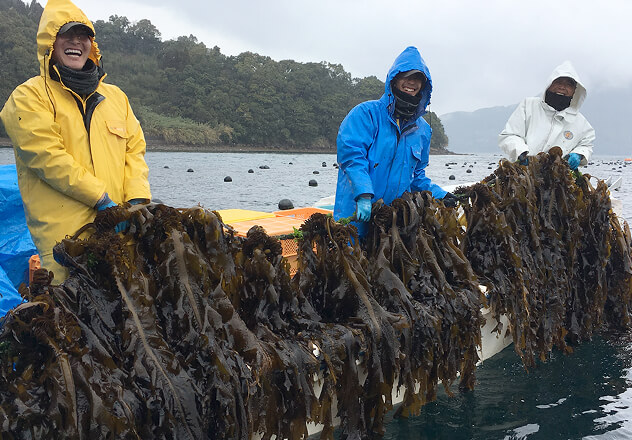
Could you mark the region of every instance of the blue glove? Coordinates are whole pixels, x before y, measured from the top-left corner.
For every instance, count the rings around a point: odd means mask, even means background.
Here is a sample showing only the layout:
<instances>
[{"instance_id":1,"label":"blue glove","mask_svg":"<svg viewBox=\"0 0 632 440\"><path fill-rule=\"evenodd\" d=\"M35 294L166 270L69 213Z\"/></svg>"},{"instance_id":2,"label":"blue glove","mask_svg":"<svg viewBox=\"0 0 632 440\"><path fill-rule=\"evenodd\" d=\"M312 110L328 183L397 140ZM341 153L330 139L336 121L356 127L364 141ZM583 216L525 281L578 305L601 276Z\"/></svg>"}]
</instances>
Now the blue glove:
<instances>
[{"instance_id":1,"label":"blue glove","mask_svg":"<svg viewBox=\"0 0 632 440\"><path fill-rule=\"evenodd\" d=\"M356 219L361 222L369 222L371 215L371 210L372 206L371 199L369 198L360 197L357 201L356 206Z\"/></svg>"},{"instance_id":2,"label":"blue glove","mask_svg":"<svg viewBox=\"0 0 632 440\"><path fill-rule=\"evenodd\" d=\"M104 194L99 200L95 206L96 210L98 211L102 211L108 208L115 206L117 206L117 204L112 201L107 193L104 193Z\"/></svg>"},{"instance_id":3,"label":"blue glove","mask_svg":"<svg viewBox=\"0 0 632 440\"><path fill-rule=\"evenodd\" d=\"M569 166L572 170L576 170L578 167L581 161L581 155L580 155L576 153L571 153L567 156L566 160L568 161Z\"/></svg>"},{"instance_id":4,"label":"blue glove","mask_svg":"<svg viewBox=\"0 0 632 440\"><path fill-rule=\"evenodd\" d=\"M115 231L116 233L125 232L129 227L129 222L130 221L126 220L122 222L119 222L115 227Z\"/></svg>"},{"instance_id":5,"label":"blue glove","mask_svg":"<svg viewBox=\"0 0 632 440\"><path fill-rule=\"evenodd\" d=\"M517 161L520 165L527 166L529 162L527 154L527 152L523 152L518 156L518 160Z\"/></svg>"},{"instance_id":6,"label":"blue glove","mask_svg":"<svg viewBox=\"0 0 632 440\"><path fill-rule=\"evenodd\" d=\"M136 198L128 201L131 205L135 205L145 203L146 200L141 198Z\"/></svg>"}]
</instances>

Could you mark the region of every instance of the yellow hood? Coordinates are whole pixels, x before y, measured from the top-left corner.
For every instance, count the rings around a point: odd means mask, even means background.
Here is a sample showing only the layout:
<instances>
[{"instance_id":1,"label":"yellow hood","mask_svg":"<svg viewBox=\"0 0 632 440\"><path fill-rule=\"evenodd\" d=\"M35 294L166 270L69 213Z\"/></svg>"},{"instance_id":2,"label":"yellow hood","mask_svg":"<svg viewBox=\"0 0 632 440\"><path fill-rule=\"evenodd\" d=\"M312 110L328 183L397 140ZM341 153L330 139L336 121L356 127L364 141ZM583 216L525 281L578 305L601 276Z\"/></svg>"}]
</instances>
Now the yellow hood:
<instances>
[{"instance_id":1,"label":"yellow hood","mask_svg":"<svg viewBox=\"0 0 632 440\"><path fill-rule=\"evenodd\" d=\"M92 23L83 12L69 0L49 0L44 9L40 21L37 34L38 58L40 66L40 74L43 76L50 76L48 73L48 64L51 58L53 50L53 46L59 29L65 24L69 22L79 22L84 24L94 31L94 27ZM91 51L89 58L98 65L101 57L96 41L93 38Z\"/></svg>"}]
</instances>

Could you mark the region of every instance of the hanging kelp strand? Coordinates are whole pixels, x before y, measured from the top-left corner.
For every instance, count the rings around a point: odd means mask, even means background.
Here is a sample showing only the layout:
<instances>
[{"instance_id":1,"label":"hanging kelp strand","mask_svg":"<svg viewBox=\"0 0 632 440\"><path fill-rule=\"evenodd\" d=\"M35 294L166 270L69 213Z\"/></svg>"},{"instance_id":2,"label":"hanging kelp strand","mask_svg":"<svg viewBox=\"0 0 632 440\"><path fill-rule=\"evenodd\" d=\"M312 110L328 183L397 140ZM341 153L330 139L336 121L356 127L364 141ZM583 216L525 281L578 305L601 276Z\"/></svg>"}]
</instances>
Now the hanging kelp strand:
<instances>
[{"instance_id":1,"label":"hanging kelp strand","mask_svg":"<svg viewBox=\"0 0 632 440\"><path fill-rule=\"evenodd\" d=\"M462 194L467 195L470 202L464 206L468 226L463 248L482 284L488 287L489 302L496 315L508 314L515 348L527 366L533 366L536 358L544 359L554 346L564 350L571 350L567 343L589 338L604 322L616 326L627 326L631 296L630 235L626 224L623 229L612 211L607 187L602 180L594 189L588 175L578 176L571 173L558 148L531 158L527 167L503 160L497 170L480 184L458 190Z\"/></svg>"},{"instance_id":2,"label":"hanging kelp strand","mask_svg":"<svg viewBox=\"0 0 632 440\"><path fill-rule=\"evenodd\" d=\"M588 176L573 176L558 152L536 156L526 167L502 161L496 171L482 182L457 191L463 201L466 220L427 193L407 193L388 206L376 201L367 237L361 241L353 224L336 223L330 215L313 214L294 235L298 245L297 273L292 277L279 240L254 226L245 237L237 237L216 212L201 208L177 209L160 204L115 207L98 214L95 220L54 248L57 260L70 268L71 276L60 286L45 268L35 273L31 285L20 290L27 301L7 314L0 337L0 437L12 439L306 439L309 427L319 426L322 438L332 439L335 424L339 424L342 439L367 439L384 433L384 417L393 407L393 394L404 400L395 413L404 417L419 413L421 406L435 398L440 383L450 395L457 378L461 389L473 389L483 321L481 307L490 306L495 316L508 315L510 328L496 328L500 333L510 332L525 366L532 366L556 347L566 351L605 325L629 328L632 287L629 228L612 213L606 184L591 186ZM114 233L115 225L129 221L126 233ZM478 286L486 286L487 299Z\"/></svg>"}]
</instances>

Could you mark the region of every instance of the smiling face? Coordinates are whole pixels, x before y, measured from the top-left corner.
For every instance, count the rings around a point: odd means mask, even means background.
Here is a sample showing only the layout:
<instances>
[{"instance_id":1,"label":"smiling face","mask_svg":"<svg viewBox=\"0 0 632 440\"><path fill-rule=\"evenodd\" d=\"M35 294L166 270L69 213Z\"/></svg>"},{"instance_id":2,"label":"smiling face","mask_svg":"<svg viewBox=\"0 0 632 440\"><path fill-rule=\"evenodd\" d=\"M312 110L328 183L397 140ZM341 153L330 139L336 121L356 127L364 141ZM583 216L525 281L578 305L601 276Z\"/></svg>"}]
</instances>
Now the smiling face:
<instances>
[{"instance_id":1,"label":"smiling face","mask_svg":"<svg viewBox=\"0 0 632 440\"><path fill-rule=\"evenodd\" d=\"M414 96L418 94L425 84L425 77L421 72L405 77L401 74L396 76L394 80L394 84L397 89L412 96Z\"/></svg>"},{"instance_id":2,"label":"smiling face","mask_svg":"<svg viewBox=\"0 0 632 440\"><path fill-rule=\"evenodd\" d=\"M572 97L575 91L576 87L576 82L572 78L566 77L559 77L554 80L548 89L550 92L563 95L568 97Z\"/></svg>"},{"instance_id":3,"label":"smiling face","mask_svg":"<svg viewBox=\"0 0 632 440\"><path fill-rule=\"evenodd\" d=\"M81 26L75 26L63 34L58 34L53 47L53 53L52 57L54 61L74 70L81 70L84 66L90 54L92 43L91 39L86 28Z\"/></svg>"}]
</instances>

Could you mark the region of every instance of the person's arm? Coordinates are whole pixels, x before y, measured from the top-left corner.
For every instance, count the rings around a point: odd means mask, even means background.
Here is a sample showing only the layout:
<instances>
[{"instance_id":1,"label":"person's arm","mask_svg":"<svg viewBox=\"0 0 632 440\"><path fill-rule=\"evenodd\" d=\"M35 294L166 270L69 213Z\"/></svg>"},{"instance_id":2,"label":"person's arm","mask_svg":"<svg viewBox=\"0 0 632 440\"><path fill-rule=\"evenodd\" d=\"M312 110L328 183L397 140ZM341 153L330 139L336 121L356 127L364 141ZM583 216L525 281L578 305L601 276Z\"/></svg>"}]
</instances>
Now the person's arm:
<instances>
[{"instance_id":1,"label":"person's arm","mask_svg":"<svg viewBox=\"0 0 632 440\"><path fill-rule=\"evenodd\" d=\"M413 180L411 184L411 191L428 191L432 192L434 198L439 199L443 199L447 193L447 191L443 190L440 186L432 182L430 178L425 175L425 169L429 164L430 136L426 137L422 137L421 153L421 157L414 170L413 176Z\"/></svg>"},{"instance_id":2,"label":"person's arm","mask_svg":"<svg viewBox=\"0 0 632 440\"><path fill-rule=\"evenodd\" d=\"M571 150L571 153L576 153L582 156L581 160L580 165L585 166L588 162L592 156L593 150L593 146L595 138L595 131L593 127L587 122L586 123L588 126L588 130L577 146Z\"/></svg>"},{"instance_id":3,"label":"person's arm","mask_svg":"<svg viewBox=\"0 0 632 440\"><path fill-rule=\"evenodd\" d=\"M360 105L351 110L340 126L337 138L337 159L340 167L351 182L353 200L357 201L360 196L364 194L374 195L373 185L368 172L368 151L372 144L376 133L376 128L372 116L364 106Z\"/></svg>"},{"instance_id":4,"label":"person's arm","mask_svg":"<svg viewBox=\"0 0 632 440\"><path fill-rule=\"evenodd\" d=\"M65 147L66 140L62 137L60 127L55 121L50 101L46 99L42 99L36 91L25 85L17 88L7 102L2 112L2 119L6 130L14 145L16 156L41 179L61 193L93 208L106 191L106 184L96 177L76 161L73 156L68 153Z\"/></svg>"},{"instance_id":5,"label":"person's arm","mask_svg":"<svg viewBox=\"0 0 632 440\"><path fill-rule=\"evenodd\" d=\"M511 115L506 124L504 129L499 135L498 142L499 146L510 161L515 162L522 153L529 152L529 147L526 143L526 133L527 129L526 124L526 100L523 100Z\"/></svg>"},{"instance_id":6,"label":"person's arm","mask_svg":"<svg viewBox=\"0 0 632 440\"><path fill-rule=\"evenodd\" d=\"M133 113L126 97L127 109L127 131L130 135L127 141L127 146L125 164L124 195L124 200L129 201L150 200L151 196L148 178L148 167L145 161L146 143L140 124Z\"/></svg>"}]
</instances>

